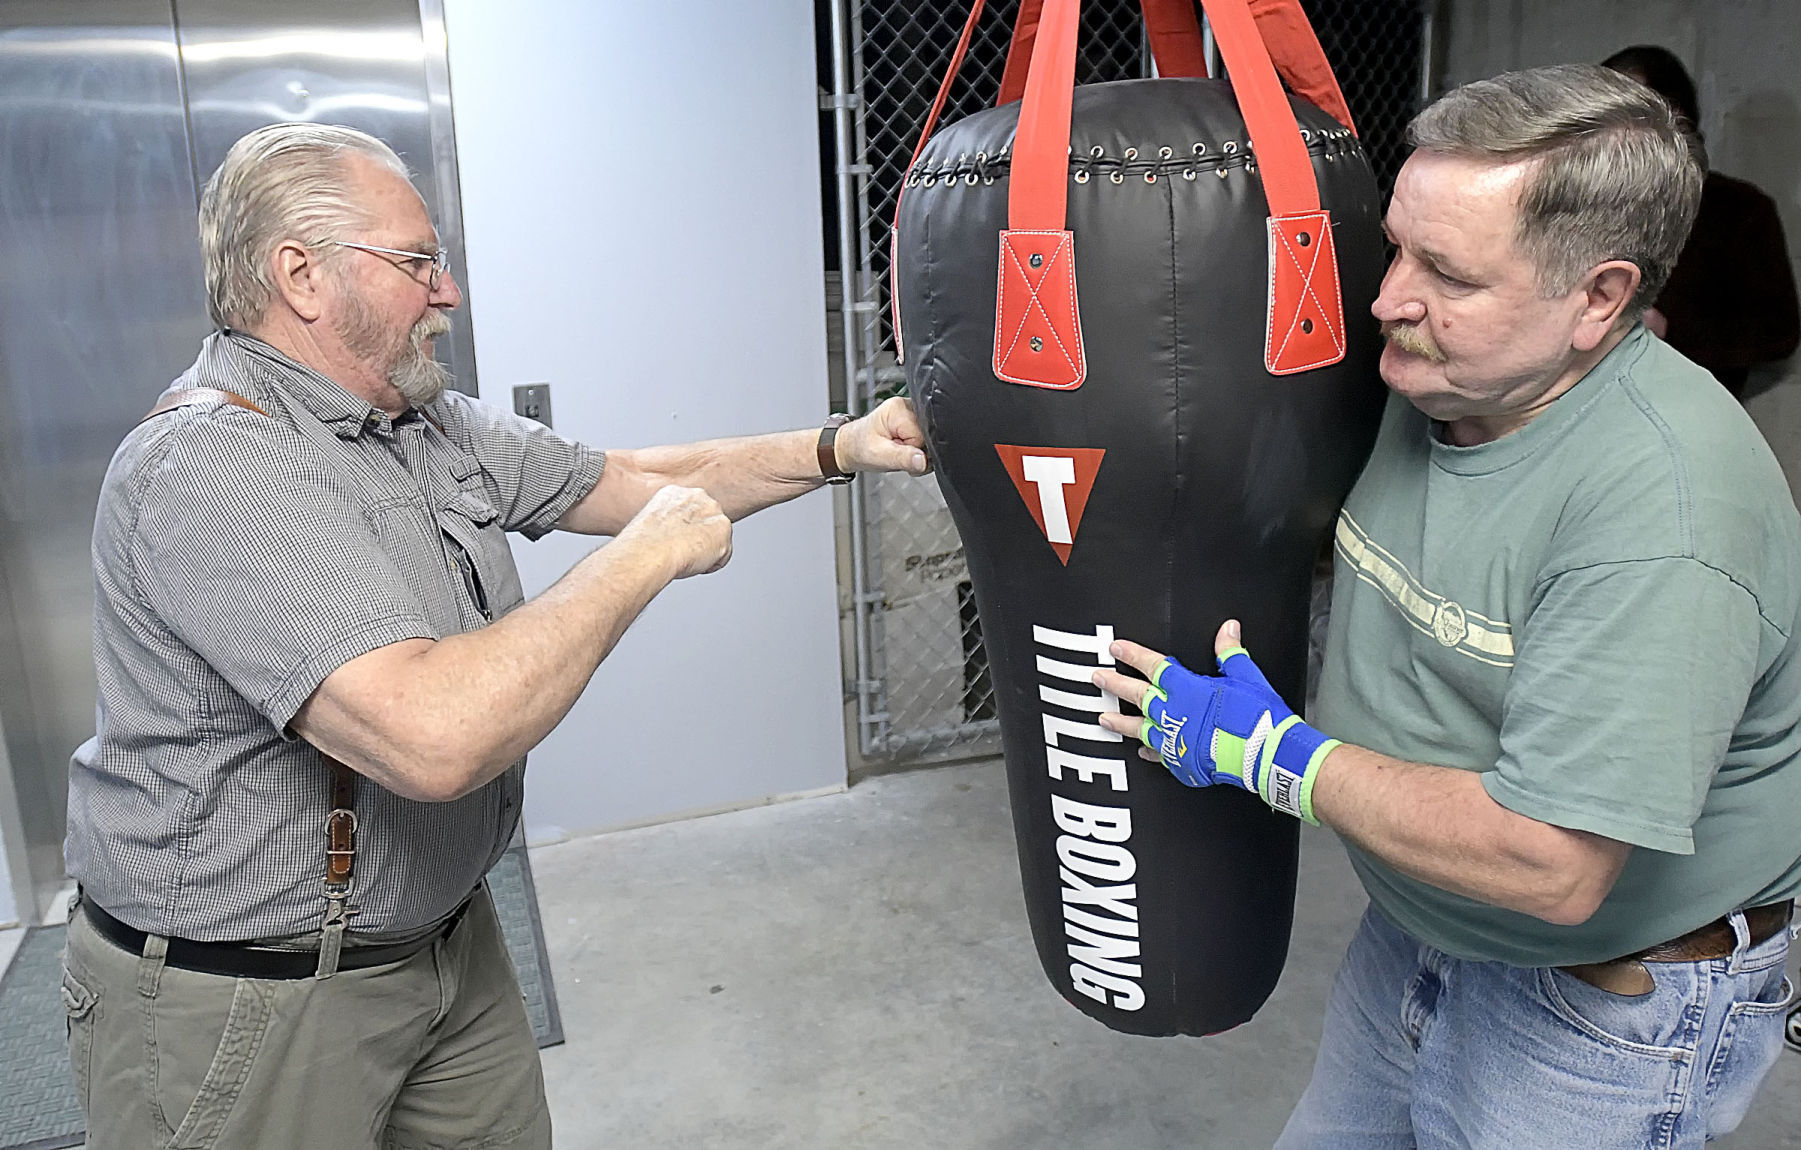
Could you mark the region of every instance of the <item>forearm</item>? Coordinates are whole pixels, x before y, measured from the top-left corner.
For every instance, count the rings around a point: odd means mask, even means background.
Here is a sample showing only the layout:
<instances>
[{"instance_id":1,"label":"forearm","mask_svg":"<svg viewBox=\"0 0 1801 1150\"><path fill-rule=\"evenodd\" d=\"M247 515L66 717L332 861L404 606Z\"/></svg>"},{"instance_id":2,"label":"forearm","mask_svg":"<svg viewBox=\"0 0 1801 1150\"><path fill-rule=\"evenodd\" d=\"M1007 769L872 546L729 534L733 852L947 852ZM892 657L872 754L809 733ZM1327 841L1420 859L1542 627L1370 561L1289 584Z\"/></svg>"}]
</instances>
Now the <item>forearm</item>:
<instances>
[{"instance_id":1,"label":"forearm","mask_svg":"<svg viewBox=\"0 0 1801 1150\"><path fill-rule=\"evenodd\" d=\"M754 436L713 440L689 445L652 448L634 452L638 466L650 476L653 487L673 484L707 490L732 521L816 489L824 483L816 449L820 433L816 428Z\"/></svg>"},{"instance_id":2,"label":"forearm","mask_svg":"<svg viewBox=\"0 0 1801 1150\"><path fill-rule=\"evenodd\" d=\"M614 534L659 488L671 485L700 488L712 496L733 522L762 509L817 489L825 483L817 456L817 428L761 435L710 440L690 444L610 450L601 483L558 522L560 529L591 534Z\"/></svg>"},{"instance_id":3,"label":"forearm","mask_svg":"<svg viewBox=\"0 0 1801 1150\"><path fill-rule=\"evenodd\" d=\"M446 801L471 792L502 773L553 730L632 621L675 574L669 550L627 535L585 557L551 588L485 628L436 641L415 640L364 656L334 671L291 724L304 738L400 795L426 801Z\"/></svg>"},{"instance_id":4,"label":"forearm","mask_svg":"<svg viewBox=\"0 0 1801 1150\"><path fill-rule=\"evenodd\" d=\"M1611 888L1630 848L1589 833L1552 826L1516 813L1494 801L1484 789L1478 772L1408 762L1352 745L1340 745L1322 761L1312 794L1313 814L1357 846L1405 874L1444 890L1567 926L1586 920Z\"/></svg>"}]
</instances>

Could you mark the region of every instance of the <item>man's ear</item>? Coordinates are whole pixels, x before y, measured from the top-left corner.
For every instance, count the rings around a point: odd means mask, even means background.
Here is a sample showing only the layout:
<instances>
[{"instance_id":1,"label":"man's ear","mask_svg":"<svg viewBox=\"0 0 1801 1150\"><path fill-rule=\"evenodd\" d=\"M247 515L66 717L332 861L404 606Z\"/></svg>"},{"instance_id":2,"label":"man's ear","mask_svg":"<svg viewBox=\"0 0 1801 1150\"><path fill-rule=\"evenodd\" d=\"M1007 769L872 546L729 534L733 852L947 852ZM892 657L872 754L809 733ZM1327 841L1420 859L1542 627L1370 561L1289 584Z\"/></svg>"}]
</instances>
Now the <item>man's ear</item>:
<instances>
[{"instance_id":1,"label":"man's ear","mask_svg":"<svg viewBox=\"0 0 1801 1150\"><path fill-rule=\"evenodd\" d=\"M1616 260L1596 265L1587 275L1578 289L1582 294L1582 308L1572 340L1574 349L1585 352L1592 350L1611 332L1637 292L1642 276L1640 268L1630 261Z\"/></svg>"},{"instance_id":2,"label":"man's ear","mask_svg":"<svg viewBox=\"0 0 1801 1150\"><path fill-rule=\"evenodd\" d=\"M306 247L294 240L286 240L277 246L271 257L271 268L275 292L302 321L316 322L323 313L323 266Z\"/></svg>"}]
</instances>

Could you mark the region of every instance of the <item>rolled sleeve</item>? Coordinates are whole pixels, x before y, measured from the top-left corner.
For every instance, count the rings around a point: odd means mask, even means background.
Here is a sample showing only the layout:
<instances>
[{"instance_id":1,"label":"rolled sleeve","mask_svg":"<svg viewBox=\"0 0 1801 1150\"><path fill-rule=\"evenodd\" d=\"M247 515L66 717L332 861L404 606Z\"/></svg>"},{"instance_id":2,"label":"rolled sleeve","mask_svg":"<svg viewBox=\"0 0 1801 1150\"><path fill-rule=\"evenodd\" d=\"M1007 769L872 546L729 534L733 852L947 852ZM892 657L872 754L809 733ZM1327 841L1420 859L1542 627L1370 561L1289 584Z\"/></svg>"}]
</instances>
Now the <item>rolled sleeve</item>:
<instances>
[{"instance_id":1,"label":"rolled sleeve","mask_svg":"<svg viewBox=\"0 0 1801 1150\"><path fill-rule=\"evenodd\" d=\"M1694 852L1692 829L1757 676L1761 618L1752 595L1721 572L1695 560L1677 557L1605 564L1562 573L1548 582L1530 618L1504 701L1500 760L1482 781L1494 801L1532 819L1659 851L1683 855Z\"/></svg>"},{"instance_id":2,"label":"rolled sleeve","mask_svg":"<svg viewBox=\"0 0 1801 1150\"><path fill-rule=\"evenodd\" d=\"M140 493L131 547L133 591L176 635L279 730L284 730L298 709L333 670L362 653L410 638L440 639L418 597L380 544L374 528L332 471L300 436L259 415L228 409L188 416L165 437Z\"/></svg>"}]
</instances>

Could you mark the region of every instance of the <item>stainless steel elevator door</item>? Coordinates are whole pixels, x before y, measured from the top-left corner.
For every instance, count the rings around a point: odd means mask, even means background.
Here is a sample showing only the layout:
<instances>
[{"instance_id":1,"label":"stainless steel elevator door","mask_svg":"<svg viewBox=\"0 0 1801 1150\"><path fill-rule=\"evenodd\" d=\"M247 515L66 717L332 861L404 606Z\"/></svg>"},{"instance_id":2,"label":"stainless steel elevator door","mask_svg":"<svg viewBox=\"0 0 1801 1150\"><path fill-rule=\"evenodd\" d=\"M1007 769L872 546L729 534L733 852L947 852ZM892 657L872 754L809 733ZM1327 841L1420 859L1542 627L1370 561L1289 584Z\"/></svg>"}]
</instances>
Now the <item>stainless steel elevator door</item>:
<instances>
[{"instance_id":1,"label":"stainless steel elevator door","mask_svg":"<svg viewBox=\"0 0 1801 1150\"><path fill-rule=\"evenodd\" d=\"M10 769L18 810L0 811L0 826L22 918L33 919L61 877L68 757L94 730L95 682L91 651L92 577L89 543L99 485L114 448L162 389L189 364L209 329L196 227L197 189L241 133L273 121L302 120L353 125L387 140L412 168L461 283L465 266L440 0L0 0L0 740L0 770ZM466 301L438 350L463 391L477 391Z\"/></svg>"},{"instance_id":2,"label":"stainless steel elevator door","mask_svg":"<svg viewBox=\"0 0 1801 1150\"><path fill-rule=\"evenodd\" d=\"M41 885L60 877L68 756L94 729L89 539L99 485L112 450L172 377L189 363L208 329L195 231L195 192L188 154L173 24L168 0L9 0L0 6L0 669L0 707L32 875Z\"/></svg>"}]
</instances>

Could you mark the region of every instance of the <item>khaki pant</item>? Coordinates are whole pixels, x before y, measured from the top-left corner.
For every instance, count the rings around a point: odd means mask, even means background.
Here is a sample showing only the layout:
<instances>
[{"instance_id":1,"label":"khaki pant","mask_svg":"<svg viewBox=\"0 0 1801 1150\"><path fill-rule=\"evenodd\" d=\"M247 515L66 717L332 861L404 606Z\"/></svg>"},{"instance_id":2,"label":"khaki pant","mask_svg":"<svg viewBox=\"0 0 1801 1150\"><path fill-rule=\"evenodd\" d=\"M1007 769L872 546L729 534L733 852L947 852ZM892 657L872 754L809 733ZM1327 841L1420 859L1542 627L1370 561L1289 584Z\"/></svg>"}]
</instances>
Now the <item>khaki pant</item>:
<instances>
[{"instance_id":1,"label":"khaki pant","mask_svg":"<svg viewBox=\"0 0 1801 1150\"><path fill-rule=\"evenodd\" d=\"M125 951L94 932L83 914L72 919L64 959L64 1000L68 1007L71 1063L93 1150L143 1150L148 1147L194 1148L439 1150L443 1148L549 1148L552 1140L538 1053L491 901L483 888L453 933L400 963L338 973L330 979L252 980L189 972Z\"/></svg>"}]
</instances>

